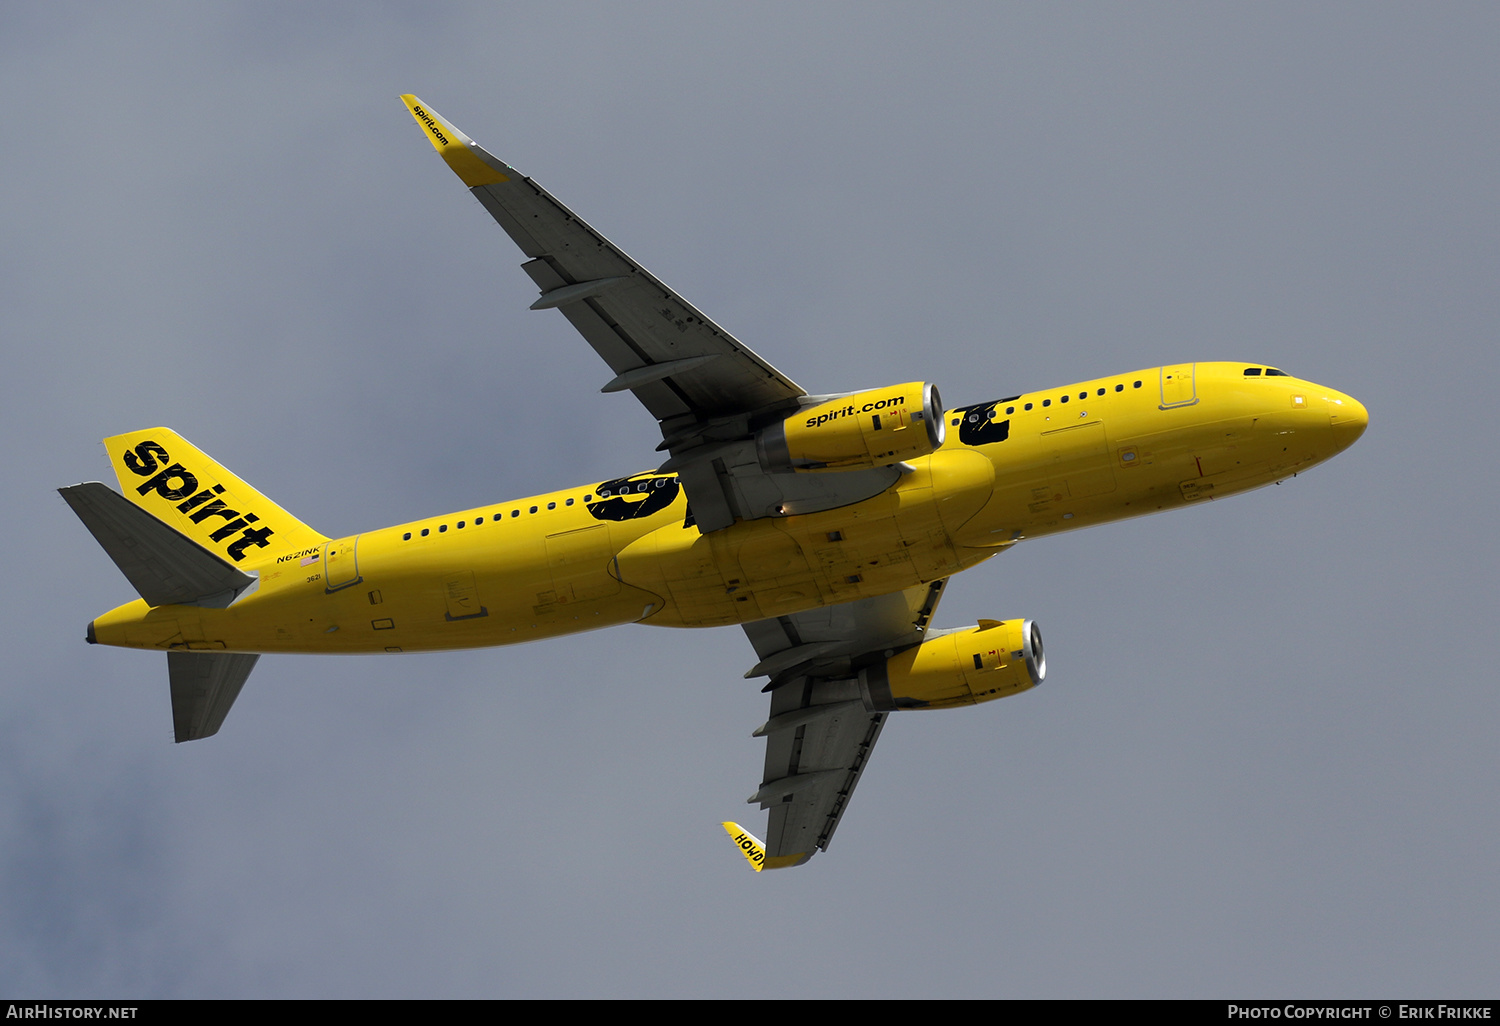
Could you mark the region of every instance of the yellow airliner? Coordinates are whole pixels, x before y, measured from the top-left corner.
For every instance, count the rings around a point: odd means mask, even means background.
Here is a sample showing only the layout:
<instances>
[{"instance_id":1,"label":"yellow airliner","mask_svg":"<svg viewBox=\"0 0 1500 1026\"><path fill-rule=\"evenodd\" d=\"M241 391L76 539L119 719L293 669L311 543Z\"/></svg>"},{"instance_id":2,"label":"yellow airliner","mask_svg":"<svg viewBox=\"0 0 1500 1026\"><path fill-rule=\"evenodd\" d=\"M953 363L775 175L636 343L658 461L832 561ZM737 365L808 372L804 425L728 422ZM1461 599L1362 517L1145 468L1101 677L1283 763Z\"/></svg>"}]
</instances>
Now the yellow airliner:
<instances>
[{"instance_id":1,"label":"yellow airliner","mask_svg":"<svg viewBox=\"0 0 1500 1026\"><path fill-rule=\"evenodd\" d=\"M631 391L661 425L663 461L652 470L333 539L298 520L169 429L153 427L104 439L121 491L94 481L59 490L141 596L89 623L88 642L166 652L177 741L208 737L217 731L261 653L411 652L516 643L626 623L694 627L741 624L759 659L744 676L768 678L765 772L750 802L770 811L764 844L733 822L724 825L756 870L799 865L827 846L890 711L969 706L1030 689L1046 676L1041 634L1030 619L983 620L944 631L929 626L947 579L1026 539L1215 499L1285 479L1344 450L1365 431L1367 411L1352 397L1257 362L1175 363L947 409L932 384L918 381L812 396L696 309L543 190L409 95L402 99L439 154L526 255L522 266L541 292L532 309L559 309L612 370L603 392Z\"/></svg>"}]
</instances>

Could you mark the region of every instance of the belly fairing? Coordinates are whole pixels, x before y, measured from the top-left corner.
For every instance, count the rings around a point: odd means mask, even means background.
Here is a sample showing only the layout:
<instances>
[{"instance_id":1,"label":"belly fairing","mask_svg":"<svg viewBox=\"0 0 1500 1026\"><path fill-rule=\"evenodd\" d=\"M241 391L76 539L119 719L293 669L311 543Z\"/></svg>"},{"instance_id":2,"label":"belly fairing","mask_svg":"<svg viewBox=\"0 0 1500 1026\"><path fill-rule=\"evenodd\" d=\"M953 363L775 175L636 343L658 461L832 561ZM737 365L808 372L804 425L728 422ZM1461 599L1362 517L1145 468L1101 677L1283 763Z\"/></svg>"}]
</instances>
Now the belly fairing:
<instances>
[{"instance_id":1,"label":"belly fairing","mask_svg":"<svg viewBox=\"0 0 1500 1026\"><path fill-rule=\"evenodd\" d=\"M956 548L951 537L986 504L993 479L993 465L982 456L958 446L917 461L891 489L860 503L812 514L745 521L706 535L674 523L626 545L617 558L621 581L667 598L664 607L644 622L666 626L710 626L746 622L897 591L935 580L976 564L993 553Z\"/></svg>"}]
</instances>

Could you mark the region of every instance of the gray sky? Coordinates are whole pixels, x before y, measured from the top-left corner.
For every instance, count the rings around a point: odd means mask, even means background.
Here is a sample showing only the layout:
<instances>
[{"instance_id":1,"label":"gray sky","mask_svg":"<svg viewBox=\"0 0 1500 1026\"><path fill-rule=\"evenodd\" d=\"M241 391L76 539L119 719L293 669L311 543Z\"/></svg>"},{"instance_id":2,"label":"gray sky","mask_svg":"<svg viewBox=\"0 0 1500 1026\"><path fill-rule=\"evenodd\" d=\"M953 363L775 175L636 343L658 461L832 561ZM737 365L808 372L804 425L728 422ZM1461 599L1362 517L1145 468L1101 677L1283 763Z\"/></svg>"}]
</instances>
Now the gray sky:
<instances>
[{"instance_id":1,"label":"gray sky","mask_svg":"<svg viewBox=\"0 0 1500 1026\"><path fill-rule=\"evenodd\" d=\"M87 5L9 3L0 8L0 79L11 115L0 204L5 688L0 688L0 993L33 996L1493 996L1500 951L1494 425L1500 295L1500 9L1491 4L1000 5L407 4ZM1362 399L1372 426L1355 448L1299 479L1215 505L1034 542L954 580L938 624L1032 615L1048 639L1049 682L1031 693L964 712L898 715L889 725L830 851L798 871L752 875L716 823L765 820L742 801L760 781L764 696L740 675L754 657L741 632L623 628L518 648L417 657L264 657L218 738L174 747L163 658L83 644L85 622L134 594L52 489L109 475L100 437L160 423L173 427L317 529L336 535L650 467L656 428L629 396L598 396L608 372L559 315L526 310L535 293L511 244L435 155L397 99L408 90L542 184L677 290L812 392L930 379L953 405L1181 360L1246 359L1274 364Z\"/></svg>"}]
</instances>

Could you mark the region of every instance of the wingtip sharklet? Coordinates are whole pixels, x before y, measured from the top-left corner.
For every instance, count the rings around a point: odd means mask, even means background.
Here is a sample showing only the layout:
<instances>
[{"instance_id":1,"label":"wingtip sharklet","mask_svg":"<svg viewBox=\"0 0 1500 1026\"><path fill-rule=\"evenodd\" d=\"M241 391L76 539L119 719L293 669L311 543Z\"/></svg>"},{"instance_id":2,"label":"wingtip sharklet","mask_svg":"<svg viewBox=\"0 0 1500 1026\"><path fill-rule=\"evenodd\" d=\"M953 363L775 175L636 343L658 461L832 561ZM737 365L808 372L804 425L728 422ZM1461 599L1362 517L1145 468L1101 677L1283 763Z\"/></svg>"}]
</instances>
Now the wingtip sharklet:
<instances>
[{"instance_id":1,"label":"wingtip sharklet","mask_svg":"<svg viewBox=\"0 0 1500 1026\"><path fill-rule=\"evenodd\" d=\"M768 869L788 868L803 865L811 858L812 852L802 852L784 856L768 857L764 843L736 822L724 821L721 825L756 872Z\"/></svg>"},{"instance_id":2,"label":"wingtip sharklet","mask_svg":"<svg viewBox=\"0 0 1500 1026\"><path fill-rule=\"evenodd\" d=\"M492 165L475 142L434 111L413 94L402 94L401 99L441 157L469 188L508 182L511 178Z\"/></svg>"},{"instance_id":3,"label":"wingtip sharklet","mask_svg":"<svg viewBox=\"0 0 1500 1026\"><path fill-rule=\"evenodd\" d=\"M762 871L766 862L766 851L761 841L735 822L723 821L721 825L756 872Z\"/></svg>"}]
</instances>

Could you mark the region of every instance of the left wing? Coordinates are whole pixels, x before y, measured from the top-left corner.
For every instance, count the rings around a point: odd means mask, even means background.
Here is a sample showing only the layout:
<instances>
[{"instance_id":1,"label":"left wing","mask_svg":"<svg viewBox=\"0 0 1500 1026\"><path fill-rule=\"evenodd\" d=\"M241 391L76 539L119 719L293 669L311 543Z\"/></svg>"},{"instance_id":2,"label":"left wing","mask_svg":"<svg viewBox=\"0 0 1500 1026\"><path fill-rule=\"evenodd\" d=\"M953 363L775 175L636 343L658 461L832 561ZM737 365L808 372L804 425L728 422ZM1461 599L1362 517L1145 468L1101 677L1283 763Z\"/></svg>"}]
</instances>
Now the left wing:
<instances>
[{"instance_id":1,"label":"left wing","mask_svg":"<svg viewBox=\"0 0 1500 1026\"><path fill-rule=\"evenodd\" d=\"M522 266L543 292L531 309L560 309L617 375L601 391L630 390L665 427L679 428L785 405L793 407L805 391L671 290L529 178L495 157L410 94L401 97L437 151L529 259Z\"/></svg>"},{"instance_id":2,"label":"left wing","mask_svg":"<svg viewBox=\"0 0 1500 1026\"><path fill-rule=\"evenodd\" d=\"M615 374L602 392L631 391L659 422L663 440L657 450L671 453L661 470L677 472L690 501L699 530L708 532L732 525L736 520L814 511L856 502L885 490L900 476L896 468L880 467L823 475L770 472L760 463L754 433L817 400L642 267L529 178L486 151L415 96L401 97L435 149L528 258L522 267L542 291L531 309L559 309Z\"/></svg>"},{"instance_id":3,"label":"left wing","mask_svg":"<svg viewBox=\"0 0 1500 1026\"><path fill-rule=\"evenodd\" d=\"M888 714L870 711L857 678L860 669L921 641L947 581L942 580L900 592L743 625L761 661L746 676L770 676L770 717L753 735L768 738L762 785L748 800L769 811L763 868L781 868L805 864L818 849L826 851Z\"/></svg>"}]
</instances>

